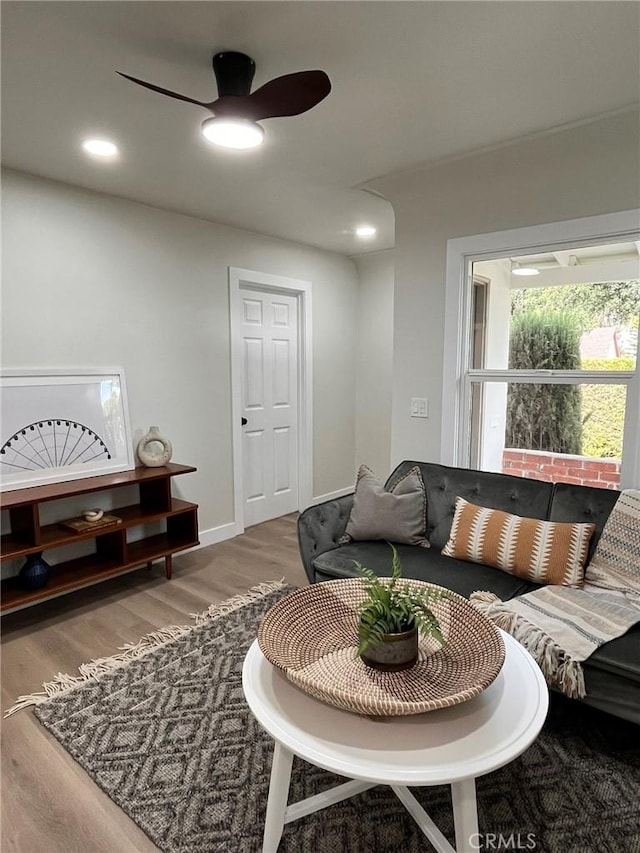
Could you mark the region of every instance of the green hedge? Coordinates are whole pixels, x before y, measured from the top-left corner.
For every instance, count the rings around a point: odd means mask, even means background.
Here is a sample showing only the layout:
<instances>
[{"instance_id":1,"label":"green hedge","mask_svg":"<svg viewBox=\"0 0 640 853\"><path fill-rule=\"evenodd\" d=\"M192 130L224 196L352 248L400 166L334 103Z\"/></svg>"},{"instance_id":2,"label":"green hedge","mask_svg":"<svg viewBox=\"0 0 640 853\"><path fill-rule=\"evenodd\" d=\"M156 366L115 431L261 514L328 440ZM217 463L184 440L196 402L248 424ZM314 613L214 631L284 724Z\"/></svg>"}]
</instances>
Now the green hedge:
<instances>
[{"instance_id":1,"label":"green hedge","mask_svg":"<svg viewBox=\"0 0 640 853\"><path fill-rule=\"evenodd\" d=\"M589 385L582 387L583 438L582 453L587 456L621 459L622 449L626 390L623 386L611 385ZM582 361L583 370L634 370L634 360L630 358L600 359L589 358Z\"/></svg>"}]
</instances>

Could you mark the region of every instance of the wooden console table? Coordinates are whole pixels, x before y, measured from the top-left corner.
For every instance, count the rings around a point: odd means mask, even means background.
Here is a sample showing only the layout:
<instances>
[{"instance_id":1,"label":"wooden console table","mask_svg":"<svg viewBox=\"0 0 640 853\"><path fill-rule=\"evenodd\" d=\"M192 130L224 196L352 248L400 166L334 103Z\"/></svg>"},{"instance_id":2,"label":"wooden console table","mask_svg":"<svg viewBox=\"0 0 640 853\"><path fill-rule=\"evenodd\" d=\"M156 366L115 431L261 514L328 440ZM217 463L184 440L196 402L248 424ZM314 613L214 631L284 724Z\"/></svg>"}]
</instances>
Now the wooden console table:
<instances>
[{"instance_id":1,"label":"wooden console table","mask_svg":"<svg viewBox=\"0 0 640 853\"><path fill-rule=\"evenodd\" d=\"M0 611L4 614L124 573L146 564L149 568L154 560L164 558L167 578L171 578L172 554L199 544L198 537L197 505L171 497L171 478L181 474L195 472L197 468L171 463L155 468L138 467L130 471L0 493L0 509L9 513L10 531L0 538L0 559L4 561L88 540L95 540L95 551L91 554L52 565L49 579L45 587L33 590L23 589L17 576L2 581ZM121 522L78 533L63 527L58 523L41 526L39 508L44 503L127 487L138 486L139 499L135 504L110 510ZM134 527L162 521L166 530L133 541L129 538Z\"/></svg>"}]
</instances>

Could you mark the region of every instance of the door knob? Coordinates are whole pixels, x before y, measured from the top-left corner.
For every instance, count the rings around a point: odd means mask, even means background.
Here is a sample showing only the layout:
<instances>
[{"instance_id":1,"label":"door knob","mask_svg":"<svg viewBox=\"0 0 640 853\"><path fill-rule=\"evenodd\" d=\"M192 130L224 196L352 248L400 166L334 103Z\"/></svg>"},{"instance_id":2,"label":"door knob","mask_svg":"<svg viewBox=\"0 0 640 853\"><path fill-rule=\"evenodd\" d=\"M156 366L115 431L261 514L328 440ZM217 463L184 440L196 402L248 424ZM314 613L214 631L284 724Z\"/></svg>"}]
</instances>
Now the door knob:
<instances>
[{"instance_id":1,"label":"door knob","mask_svg":"<svg viewBox=\"0 0 640 853\"><path fill-rule=\"evenodd\" d=\"M241 425L244 426L247 424L247 420L245 417L241 417Z\"/></svg>"}]
</instances>

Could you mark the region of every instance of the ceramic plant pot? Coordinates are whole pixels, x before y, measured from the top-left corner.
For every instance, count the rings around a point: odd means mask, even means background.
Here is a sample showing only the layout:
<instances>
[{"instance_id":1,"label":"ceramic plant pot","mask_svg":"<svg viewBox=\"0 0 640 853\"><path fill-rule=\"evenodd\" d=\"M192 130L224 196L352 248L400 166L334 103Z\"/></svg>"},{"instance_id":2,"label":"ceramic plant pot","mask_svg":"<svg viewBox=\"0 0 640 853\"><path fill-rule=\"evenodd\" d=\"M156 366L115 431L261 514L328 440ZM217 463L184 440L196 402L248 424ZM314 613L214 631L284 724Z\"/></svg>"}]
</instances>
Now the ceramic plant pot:
<instances>
[{"instance_id":1,"label":"ceramic plant pot","mask_svg":"<svg viewBox=\"0 0 640 853\"><path fill-rule=\"evenodd\" d=\"M409 669L416 663L418 656L418 630L416 626L404 632L385 634L380 642L369 646L361 655L363 662L372 668L387 672L395 672Z\"/></svg>"}]
</instances>

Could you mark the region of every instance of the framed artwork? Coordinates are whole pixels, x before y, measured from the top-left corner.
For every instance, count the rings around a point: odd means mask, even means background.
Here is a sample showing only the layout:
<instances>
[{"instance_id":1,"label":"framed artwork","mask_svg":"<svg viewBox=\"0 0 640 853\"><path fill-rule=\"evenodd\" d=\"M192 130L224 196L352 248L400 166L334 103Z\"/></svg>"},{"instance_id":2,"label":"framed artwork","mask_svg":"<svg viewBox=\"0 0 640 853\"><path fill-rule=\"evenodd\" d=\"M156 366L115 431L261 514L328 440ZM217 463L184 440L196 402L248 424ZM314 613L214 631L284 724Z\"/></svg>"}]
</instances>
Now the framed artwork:
<instances>
[{"instance_id":1,"label":"framed artwork","mask_svg":"<svg viewBox=\"0 0 640 853\"><path fill-rule=\"evenodd\" d=\"M4 491L55 482L59 482L134 469L135 465L128 411L124 371L120 369L91 369L19 370L3 370L0 375L0 490Z\"/></svg>"}]
</instances>

